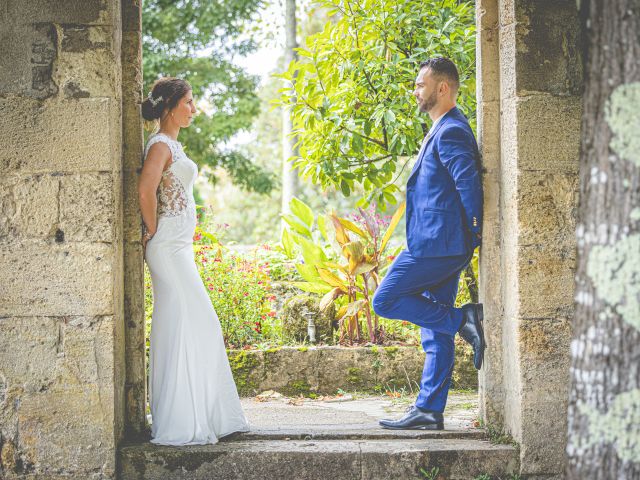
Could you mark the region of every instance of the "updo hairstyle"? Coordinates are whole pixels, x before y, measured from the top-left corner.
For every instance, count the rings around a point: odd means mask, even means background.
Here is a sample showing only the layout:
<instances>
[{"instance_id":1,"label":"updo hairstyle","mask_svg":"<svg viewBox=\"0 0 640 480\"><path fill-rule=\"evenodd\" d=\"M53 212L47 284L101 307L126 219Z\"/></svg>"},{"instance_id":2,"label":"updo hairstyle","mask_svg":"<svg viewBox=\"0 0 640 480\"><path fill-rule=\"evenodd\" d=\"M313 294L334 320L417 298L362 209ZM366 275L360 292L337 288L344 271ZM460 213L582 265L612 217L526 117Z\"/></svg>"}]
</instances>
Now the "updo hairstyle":
<instances>
[{"instance_id":1,"label":"updo hairstyle","mask_svg":"<svg viewBox=\"0 0 640 480\"><path fill-rule=\"evenodd\" d=\"M185 80L173 77L164 77L157 80L154 84L149 95L144 100L141 105L143 118L150 123L160 119L165 110L169 111L175 107L183 96L192 90L190 84Z\"/></svg>"}]
</instances>

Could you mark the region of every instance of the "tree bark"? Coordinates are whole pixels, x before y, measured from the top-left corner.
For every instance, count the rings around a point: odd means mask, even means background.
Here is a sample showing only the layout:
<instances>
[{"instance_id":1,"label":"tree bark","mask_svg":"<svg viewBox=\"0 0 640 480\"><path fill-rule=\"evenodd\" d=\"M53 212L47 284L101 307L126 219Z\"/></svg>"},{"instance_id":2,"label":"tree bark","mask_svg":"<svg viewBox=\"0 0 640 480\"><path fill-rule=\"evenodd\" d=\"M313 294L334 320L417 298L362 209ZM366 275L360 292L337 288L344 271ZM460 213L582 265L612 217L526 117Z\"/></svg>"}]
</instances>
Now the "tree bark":
<instances>
[{"instance_id":1,"label":"tree bark","mask_svg":"<svg viewBox=\"0 0 640 480\"><path fill-rule=\"evenodd\" d=\"M617 480L640 478L640 140L640 0L582 0L581 9L585 39L585 90L582 126L580 212L577 232L578 256L576 303L572 344L571 383L568 417L568 479Z\"/></svg>"},{"instance_id":2,"label":"tree bark","mask_svg":"<svg viewBox=\"0 0 640 480\"><path fill-rule=\"evenodd\" d=\"M298 153L294 147L295 138L290 137L293 128L290 108L283 107L282 114L283 130L282 137L283 147L282 170L282 200L281 209L282 213L288 213L290 200L297 194L297 172L293 167L292 162L288 160ZM294 49L298 47L296 36L297 25L296 20L296 0L285 0L285 20L286 42L284 54L285 68L289 66L290 62L298 58ZM284 229L284 222L282 226Z\"/></svg>"}]
</instances>

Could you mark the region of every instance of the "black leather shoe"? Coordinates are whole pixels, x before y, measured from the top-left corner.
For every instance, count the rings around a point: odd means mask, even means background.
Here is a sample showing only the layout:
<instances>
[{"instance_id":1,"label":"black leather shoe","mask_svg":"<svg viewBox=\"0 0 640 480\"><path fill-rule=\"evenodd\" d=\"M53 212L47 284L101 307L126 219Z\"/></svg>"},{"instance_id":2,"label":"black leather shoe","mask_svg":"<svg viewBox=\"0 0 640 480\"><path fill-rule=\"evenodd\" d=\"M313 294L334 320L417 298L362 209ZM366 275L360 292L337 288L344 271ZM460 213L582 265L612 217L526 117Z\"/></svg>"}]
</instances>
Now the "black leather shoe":
<instances>
[{"instance_id":1,"label":"black leather shoe","mask_svg":"<svg viewBox=\"0 0 640 480\"><path fill-rule=\"evenodd\" d=\"M476 304L470 303L462 306L463 316L463 322L458 332L462 338L472 346L474 351L474 367L479 370L481 368L483 361L484 350L486 346L484 338L483 327L483 305L480 303Z\"/></svg>"},{"instance_id":2,"label":"black leather shoe","mask_svg":"<svg viewBox=\"0 0 640 480\"><path fill-rule=\"evenodd\" d=\"M420 410L415 406L411 406L407 411L407 412L400 420L390 420L384 419L379 421L379 423L383 428L392 429L407 429L430 430L444 430L443 416L442 413L434 412L424 412Z\"/></svg>"}]
</instances>

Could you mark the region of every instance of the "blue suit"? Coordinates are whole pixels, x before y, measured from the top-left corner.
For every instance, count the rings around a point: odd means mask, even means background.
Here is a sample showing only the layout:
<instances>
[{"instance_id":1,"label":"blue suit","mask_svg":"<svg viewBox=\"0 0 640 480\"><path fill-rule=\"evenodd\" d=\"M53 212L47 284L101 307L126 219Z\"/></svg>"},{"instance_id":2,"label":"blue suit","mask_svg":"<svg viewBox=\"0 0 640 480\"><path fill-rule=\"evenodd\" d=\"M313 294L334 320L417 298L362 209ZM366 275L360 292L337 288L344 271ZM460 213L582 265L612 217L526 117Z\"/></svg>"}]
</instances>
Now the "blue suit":
<instances>
[{"instance_id":1,"label":"blue suit","mask_svg":"<svg viewBox=\"0 0 640 480\"><path fill-rule=\"evenodd\" d=\"M422 344L426 356L420 391L415 405L425 410L444 412L454 364L454 338L462 323L462 310L454 307L460 274L472 258L474 250L481 242L483 192L479 173L479 152L475 138L466 118L455 106L442 117L426 138L407 183L406 235L408 248L397 257L375 293L373 307L377 314L384 317L409 321L420 326Z\"/></svg>"}]
</instances>

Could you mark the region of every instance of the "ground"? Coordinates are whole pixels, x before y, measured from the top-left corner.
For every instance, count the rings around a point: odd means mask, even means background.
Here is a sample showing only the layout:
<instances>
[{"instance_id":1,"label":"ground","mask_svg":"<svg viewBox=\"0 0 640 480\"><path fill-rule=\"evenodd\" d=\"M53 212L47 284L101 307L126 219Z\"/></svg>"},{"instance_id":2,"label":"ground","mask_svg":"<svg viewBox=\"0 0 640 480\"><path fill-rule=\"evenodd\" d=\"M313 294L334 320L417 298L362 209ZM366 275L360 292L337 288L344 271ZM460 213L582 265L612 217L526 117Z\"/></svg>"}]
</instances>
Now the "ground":
<instances>
[{"instance_id":1,"label":"ground","mask_svg":"<svg viewBox=\"0 0 640 480\"><path fill-rule=\"evenodd\" d=\"M348 431L360 429L369 433L373 430L382 430L376 422L381 418L396 418L402 415L407 407L413 403L414 396L405 396L394 399L388 396L379 396L347 394L341 397L321 397L315 400L303 398L289 398L273 394L242 399L243 407L253 429L260 432L277 430L284 431L302 429L309 433L334 432L338 429ZM477 392L456 391L450 394L445 414L445 430L474 429L478 413Z\"/></svg>"}]
</instances>

